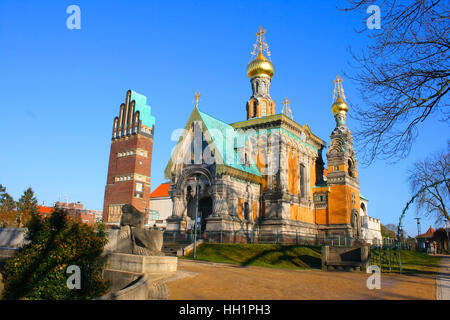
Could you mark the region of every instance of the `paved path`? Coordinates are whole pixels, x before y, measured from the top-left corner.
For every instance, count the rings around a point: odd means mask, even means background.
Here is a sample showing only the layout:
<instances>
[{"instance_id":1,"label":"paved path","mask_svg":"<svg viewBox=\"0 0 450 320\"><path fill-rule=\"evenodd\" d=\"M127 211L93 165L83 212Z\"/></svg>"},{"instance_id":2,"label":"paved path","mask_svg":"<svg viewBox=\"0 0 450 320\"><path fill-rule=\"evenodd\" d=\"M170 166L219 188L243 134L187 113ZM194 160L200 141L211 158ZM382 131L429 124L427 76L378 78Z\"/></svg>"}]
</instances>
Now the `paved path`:
<instances>
[{"instance_id":1,"label":"paved path","mask_svg":"<svg viewBox=\"0 0 450 320\"><path fill-rule=\"evenodd\" d=\"M186 271L191 273L191 277L167 282L169 299L176 300L241 299L245 300L258 299L290 299L294 300L311 299L323 300L330 299L436 299L436 276L417 276L393 274L381 274L381 290L369 290L366 285L368 274L357 272L323 272L319 270L288 270L257 267L243 267L236 265L203 262L179 259L178 267L180 271Z\"/></svg>"},{"instance_id":2,"label":"paved path","mask_svg":"<svg viewBox=\"0 0 450 320\"><path fill-rule=\"evenodd\" d=\"M436 277L436 299L439 300L450 300L450 256L443 256L441 262L440 268L440 272Z\"/></svg>"}]
</instances>

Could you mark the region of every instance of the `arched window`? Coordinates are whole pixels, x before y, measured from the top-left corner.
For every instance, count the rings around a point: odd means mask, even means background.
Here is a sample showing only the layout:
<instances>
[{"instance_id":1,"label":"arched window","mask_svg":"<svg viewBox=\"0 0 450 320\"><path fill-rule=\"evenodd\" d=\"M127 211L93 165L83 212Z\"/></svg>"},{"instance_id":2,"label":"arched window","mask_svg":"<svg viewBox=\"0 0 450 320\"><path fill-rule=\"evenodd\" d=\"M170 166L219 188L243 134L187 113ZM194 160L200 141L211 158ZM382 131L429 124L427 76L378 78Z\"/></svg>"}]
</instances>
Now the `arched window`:
<instances>
[{"instance_id":1,"label":"arched window","mask_svg":"<svg viewBox=\"0 0 450 320\"><path fill-rule=\"evenodd\" d=\"M353 177L353 165L351 160L349 158L348 163L348 172L349 176Z\"/></svg>"},{"instance_id":2,"label":"arched window","mask_svg":"<svg viewBox=\"0 0 450 320\"><path fill-rule=\"evenodd\" d=\"M362 216L366 216L367 214L367 210L365 205L362 201L361 203L361 207L360 214Z\"/></svg>"},{"instance_id":3,"label":"arched window","mask_svg":"<svg viewBox=\"0 0 450 320\"><path fill-rule=\"evenodd\" d=\"M186 195L186 200L189 201L192 196L192 188L191 186L187 186Z\"/></svg>"},{"instance_id":4,"label":"arched window","mask_svg":"<svg viewBox=\"0 0 450 320\"><path fill-rule=\"evenodd\" d=\"M248 202L245 202L244 205L244 219L247 220L249 219L249 206Z\"/></svg>"}]
</instances>

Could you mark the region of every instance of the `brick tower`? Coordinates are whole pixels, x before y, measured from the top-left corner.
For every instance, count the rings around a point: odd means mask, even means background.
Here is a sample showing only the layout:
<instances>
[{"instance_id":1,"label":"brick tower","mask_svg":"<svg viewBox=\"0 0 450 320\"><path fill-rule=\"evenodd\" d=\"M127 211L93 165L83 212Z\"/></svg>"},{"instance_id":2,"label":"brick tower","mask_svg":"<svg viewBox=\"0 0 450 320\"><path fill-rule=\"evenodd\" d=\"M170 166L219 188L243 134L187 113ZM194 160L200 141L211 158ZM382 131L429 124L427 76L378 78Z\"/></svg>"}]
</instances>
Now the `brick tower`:
<instances>
[{"instance_id":1,"label":"brick tower","mask_svg":"<svg viewBox=\"0 0 450 320\"><path fill-rule=\"evenodd\" d=\"M147 98L129 89L126 95L126 102L121 104L120 109L119 116L114 118L107 181L105 192L103 212L103 221L107 223L119 223L121 216L121 207L126 204L130 204L148 216L150 196L151 170L152 151L155 119L151 114L151 107L147 105Z\"/></svg>"}]
</instances>

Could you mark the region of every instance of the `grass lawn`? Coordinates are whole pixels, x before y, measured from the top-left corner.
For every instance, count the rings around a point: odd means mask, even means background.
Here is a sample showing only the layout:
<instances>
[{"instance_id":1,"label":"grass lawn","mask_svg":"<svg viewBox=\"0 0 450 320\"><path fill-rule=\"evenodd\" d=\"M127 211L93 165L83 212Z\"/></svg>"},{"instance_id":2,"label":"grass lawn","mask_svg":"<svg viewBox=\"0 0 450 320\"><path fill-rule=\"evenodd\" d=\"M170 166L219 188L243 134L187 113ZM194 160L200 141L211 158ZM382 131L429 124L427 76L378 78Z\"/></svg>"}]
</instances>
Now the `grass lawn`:
<instances>
[{"instance_id":1,"label":"grass lawn","mask_svg":"<svg viewBox=\"0 0 450 320\"><path fill-rule=\"evenodd\" d=\"M225 263L237 264L243 266L258 266L274 268L293 269L321 269L321 247L317 246L298 246L267 244L228 244L202 243L197 249L197 260ZM438 272L441 257L431 256L423 253L405 250L401 250L402 269L402 273L407 274L434 274ZM388 255L388 250L382 250L381 254L382 258L382 272L389 272ZM391 261L391 272L399 272L398 259L393 258ZM376 250L371 252L373 257L371 264L378 265L378 251ZM179 257L186 259L193 259L193 252L185 257ZM391 251L391 255L398 252Z\"/></svg>"},{"instance_id":2,"label":"grass lawn","mask_svg":"<svg viewBox=\"0 0 450 320\"><path fill-rule=\"evenodd\" d=\"M236 264L243 266L258 266L275 268L294 269L304 269L321 268L321 247L294 246L269 244L225 244L203 243L197 249L197 260ZM181 258L193 259L193 252L189 255Z\"/></svg>"},{"instance_id":3,"label":"grass lawn","mask_svg":"<svg viewBox=\"0 0 450 320\"><path fill-rule=\"evenodd\" d=\"M402 273L407 274L435 274L438 272L441 259L441 257L429 255L424 253L406 250L401 250ZM386 248L385 250L381 250L381 264L383 272L389 272L389 267L388 258L389 252ZM391 260L391 272L399 273L399 266L397 262L398 260L396 257ZM371 264L379 265L378 258L378 250L372 251L374 258L372 261L371 259ZM397 251L391 250L391 257L393 257L394 253L397 254Z\"/></svg>"}]
</instances>

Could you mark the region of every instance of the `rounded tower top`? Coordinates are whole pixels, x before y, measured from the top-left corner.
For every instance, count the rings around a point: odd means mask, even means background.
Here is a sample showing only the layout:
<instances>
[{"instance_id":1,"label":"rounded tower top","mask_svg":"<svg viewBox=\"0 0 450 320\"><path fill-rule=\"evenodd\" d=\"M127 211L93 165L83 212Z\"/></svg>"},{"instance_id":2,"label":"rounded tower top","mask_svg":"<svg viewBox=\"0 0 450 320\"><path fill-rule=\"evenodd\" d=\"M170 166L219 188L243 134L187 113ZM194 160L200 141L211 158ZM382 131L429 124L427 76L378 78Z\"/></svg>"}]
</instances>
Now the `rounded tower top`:
<instances>
[{"instance_id":1,"label":"rounded tower top","mask_svg":"<svg viewBox=\"0 0 450 320\"><path fill-rule=\"evenodd\" d=\"M260 26L259 32L255 34L257 38L257 42L254 47L252 54L255 55L257 50L258 52L255 58L248 64L247 69L247 74L249 78L264 76L270 78L272 78L274 74L274 67L270 60L264 56L263 51L266 51L266 53L270 58L270 51L268 50L268 46L264 39L264 34L267 32L264 30Z\"/></svg>"},{"instance_id":2,"label":"rounded tower top","mask_svg":"<svg viewBox=\"0 0 450 320\"><path fill-rule=\"evenodd\" d=\"M271 78L273 77L274 73L274 67L272 63L265 57L261 51L260 51L255 59L250 62L247 67L247 74L249 78L252 78L258 76L265 76Z\"/></svg>"},{"instance_id":3,"label":"rounded tower top","mask_svg":"<svg viewBox=\"0 0 450 320\"><path fill-rule=\"evenodd\" d=\"M349 109L347 103L344 101L345 97L343 87L342 85L343 79L338 76L340 75L337 75L336 80L333 81L335 85L334 93L335 101L332 105L332 111L335 116L339 113L343 112L346 114Z\"/></svg>"},{"instance_id":4,"label":"rounded tower top","mask_svg":"<svg viewBox=\"0 0 450 320\"><path fill-rule=\"evenodd\" d=\"M332 111L334 115L335 115L341 112L342 111L346 113L347 113L349 109L348 106L345 101L341 98L340 94L339 93L335 101L332 105Z\"/></svg>"}]
</instances>

